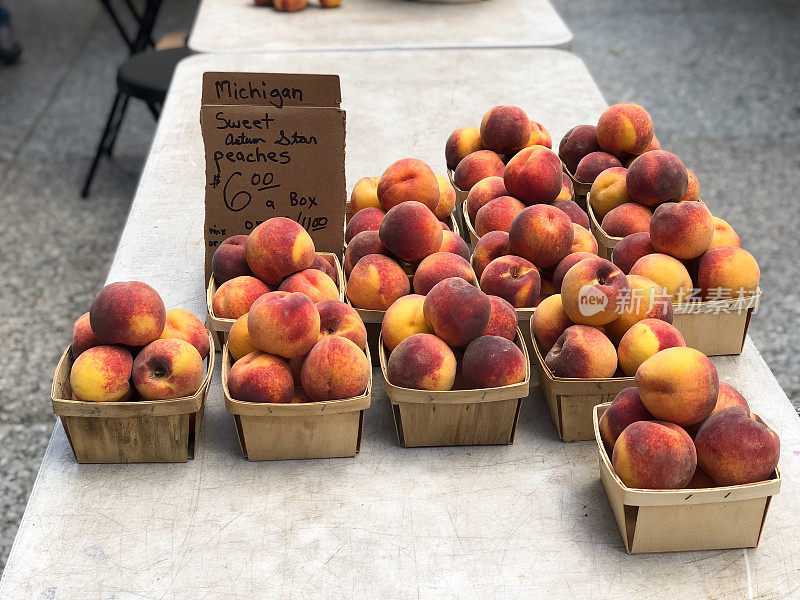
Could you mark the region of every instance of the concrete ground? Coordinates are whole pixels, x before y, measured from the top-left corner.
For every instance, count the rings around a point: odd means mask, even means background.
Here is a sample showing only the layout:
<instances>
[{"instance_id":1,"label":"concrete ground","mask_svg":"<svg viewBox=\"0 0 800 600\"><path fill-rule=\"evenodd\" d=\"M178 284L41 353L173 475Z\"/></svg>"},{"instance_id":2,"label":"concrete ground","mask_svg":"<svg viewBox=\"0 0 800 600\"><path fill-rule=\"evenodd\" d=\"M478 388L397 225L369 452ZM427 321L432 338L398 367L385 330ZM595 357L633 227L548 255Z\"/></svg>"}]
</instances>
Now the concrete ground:
<instances>
[{"instance_id":1,"label":"concrete ground","mask_svg":"<svg viewBox=\"0 0 800 600\"><path fill-rule=\"evenodd\" d=\"M113 95L115 68L126 56L125 47L97 2L82 0L9 0L25 56L19 66L0 68L0 230L5 241L0 268L0 303L6 316L0 323L0 336L6 343L0 361L0 569L4 564L54 421L48 403L53 366L69 340L72 321L85 310L105 278L154 128L149 112L133 102L117 144L115 161L101 164L89 202L81 200L77 194ZM790 340L798 324L797 253L793 245L800 218L791 203L800 180L800 6L793 2L745 2L552 0L575 35L574 51L584 59L609 102L632 101L645 105L653 115L663 148L676 152L699 176L703 197L715 213L732 223L761 265L764 296L760 313L752 322L751 334L795 406L800 406L800 351ZM157 32L191 26L197 0L168 0L162 11ZM534 67L525 76L536 77Z\"/></svg>"}]
</instances>

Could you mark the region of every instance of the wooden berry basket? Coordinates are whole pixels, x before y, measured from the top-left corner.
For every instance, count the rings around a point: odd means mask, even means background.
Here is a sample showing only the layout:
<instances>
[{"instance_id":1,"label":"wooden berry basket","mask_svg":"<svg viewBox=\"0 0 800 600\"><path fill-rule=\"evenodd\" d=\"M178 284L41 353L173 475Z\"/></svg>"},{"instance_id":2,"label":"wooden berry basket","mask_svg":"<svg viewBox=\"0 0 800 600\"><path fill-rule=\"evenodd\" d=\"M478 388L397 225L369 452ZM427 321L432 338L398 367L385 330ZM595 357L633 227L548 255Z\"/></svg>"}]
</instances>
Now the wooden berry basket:
<instances>
[{"instance_id":1,"label":"wooden berry basket","mask_svg":"<svg viewBox=\"0 0 800 600\"><path fill-rule=\"evenodd\" d=\"M159 463L182 462L193 459L215 361L215 353L210 351L206 361L206 374L201 386L192 396L166 400L151 401L91 402L72 400L70 373L74 360L70 346L63 354L56 369L51 390L53 412L60 418L77 463ZM214 340L209 332L209 343Z\"/></svg>"},{"instance_id":2,"label":"wooden berry basket","mask_svg":"<svg viewBox=\"0 0 800 600\"><path fill-rule=\"evenodd\" d=\"M309 459L354 457L360 451L364 412L371 404L372 374L363 394L353 398L339 400L293 404L260 403L239 401L229 395L228 378L232 363L226 342L222 352L222 384L226 408L234 417L238 439L244 457L250 461ZM366 352L369 361L369 348Z\"/></svg>"},{"instance_id":3,"label":"wooden berry basket","mask_svg":"<svg viewBox=\"0 0 800 600\"><path fill-rule=\"evenodd\" d=\"M578 180L562 161L562 171L565 172L572 182L574 191L574 201L585 211L587 211L588 202L587 201L587 197L591 188L592 184L591 182L582 182Z\"/></svg>"},{"instance_id":4,"label":"wooden berry basket","mask_svg":"<svg viewBox=\"0 0 800 600\"><path fill-rule=\"evenodd\" d=\"M599 420L609 404L594 407L593 416L594 435L598 446L600 476L626 549L629 554L757 547L760 540L772 496L779 493L781 485L781 470L777 467L770 480L751 484L699 489L667 490L646 490L629 488L616 475L599 432Z\"/></svg>"},{"instance_id":5,"label":"wooden berry basket","mask_svg":"<svg viewBox=\"0 0 800 600\"><path fill-rule=\"evenodd\" d=\"M217 290L217 286L213 274L209 280L206 297L207 305L207 311L206 326L214 333L213 338L215 343L211 347L220 352L227 340L227 335L236 321L236 319L222 318L215 316L213 310L213 298ZM338 257L334 253L320 252L318 254L328 262L336 271L338 280L337 285L339 292L339 300L344 301L344 274Z\"/></svg>"},{"instance_id":6,"label":"wooden berry basket","mask_svg":"<svg viewBox=\"0 0 800 600\"><path fill-rule=\"evenodd\" d=\"M461 190L456 184L454 180L454 171L448 167L448 178L456 193L456 203L454 213L461 226L461 237L468 243L474 244L467 228L467 219L465 219L466 211L466 200L468 195L468 191Z\"/></svg>"},{"instance_id":7,"label":"wooden berry basket","mask_svg":"<svg viewBox=\"0 0 800 600\"><path fill-rule=\"evenodd\" d=\"M513 444L519 413L523 399L529 395L530 375L530 365L528 353L519 327L515 342L524 354L526 362L526 376L523 382L498 388L442 391L427 391L399 387L390 383L387 376L387 351L381 339L380 344L380 363L386 391L392 406L399 444L405 447L480 445L504 445Z\"/></svg>"},{"instance_id":8,"label":"wooden berry basket","mask_svg":"<svg viewBox=\"0 0 800 600\"><path fill-rule=\"evenodd\" d=\"M598 255L608 260L612 260L613 251L616 246L623 238L609 235L602 229L592 208L590 198L590 194L586 196L587 211L590 223L590 230L597 241L598 245Z\"/></svg>"},{"instance_id":9,"label":"wooden berry basket","mask_svg":"<svg viewBox=\"0 0 800 600\"><path fill-rule=\"evenodd\" d=\"M593 410L596 405L613 401L619 392L628 387L636 386L634 377L621 377L589 379L556 377L546 365L535 337L531 331L533 353L540 389L550 412L553 423L562 442L588 441L594 438Z\"/></svg>"},{"instance_id":10,"label":"wooden berry basket","mask_svg":"<svg viewBox=\"0 0 800 600\"><path fill-rule=\"evenodd\" d=\"M466 201L461 206L462 215L461 216L462 222L464 223L464 227L468 233L469 238L468 242L472 244L473 250L478 241L479 241L480 237L477 233L471 221L468 211Z\"/></svg>"}]
</instances>

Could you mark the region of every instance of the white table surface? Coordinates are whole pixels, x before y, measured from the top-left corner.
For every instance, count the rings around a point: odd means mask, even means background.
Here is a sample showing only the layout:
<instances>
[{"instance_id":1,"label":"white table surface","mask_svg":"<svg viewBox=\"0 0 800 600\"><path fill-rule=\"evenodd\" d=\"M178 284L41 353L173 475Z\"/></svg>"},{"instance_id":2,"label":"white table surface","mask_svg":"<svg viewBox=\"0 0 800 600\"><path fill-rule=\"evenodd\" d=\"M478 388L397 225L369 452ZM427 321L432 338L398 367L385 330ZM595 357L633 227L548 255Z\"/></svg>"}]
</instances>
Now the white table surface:
<instances>
[{"instance_id":1,"label":"white table surface","mask_svg":"<svg viewBox=\"0 0 800 600\"><path fill-rule=\"evenodd\" d=\"M187 44L196 51L213 53L343 49L521 47L547 47L570 48L573 35L548 0L488 0L464 4L431 3L406 0L343 0L340 8L321 9L315 5L296 13L280 13L269 7L255 7L253 0L202 0Z\"/></svg>"},{"instance_id":2,"label":"white table surface","mask_svg":"<svg viewBox=\"0 0 800 600\"><path fill-rule=\"evenodd\" d=\"M783 490L773 500L759 549L628 556L625 551L600 480L594 442L561 444L537 389L523 404L514 446L405 449L398 447L388 401L379 382L366 415L361 453L353 459L251 463L241 458L231 417L224 408L218 372L214 377L194 462L169 465L77 465L60 424L54 431L0 585L0 599L147 599L362 598L377 600L401 598L623 598L786 598L800 587L800 509L797 502L800 467L800 419L749 339L741 357L714 358L722 380L734 384L782 437ZM519 104L550 128L555 141L574 124L594 121L606 105L580 60L566 52L546 50L297 54L274 57L238 55L193 57L179 65L108 280L142 279L160 290L168 307L185 307L203 316L205 291L202 278L203 150L198 122L201 73L206 70L279 70L340 73L348 122L348 186L360 176L377 174L394 159L412 154L444 168L443 143L452 128L477 122L485 108L500 102ZM498 61L525 65L536 78L496 69ZM498 86L468 85L483 73L492 73ZM406 95L393 85L404 81Z\"/></svg>"}]
</instances>

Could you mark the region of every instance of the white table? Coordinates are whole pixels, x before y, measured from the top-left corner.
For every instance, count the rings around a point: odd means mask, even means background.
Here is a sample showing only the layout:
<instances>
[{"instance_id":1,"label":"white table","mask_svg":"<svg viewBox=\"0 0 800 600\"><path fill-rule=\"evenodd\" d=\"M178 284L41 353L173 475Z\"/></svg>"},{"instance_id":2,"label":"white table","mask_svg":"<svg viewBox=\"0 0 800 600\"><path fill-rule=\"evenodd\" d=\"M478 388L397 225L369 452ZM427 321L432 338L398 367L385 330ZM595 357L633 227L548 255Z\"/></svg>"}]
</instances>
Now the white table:
<instances>
[{"instance_id":1,"label":"white table","mask_svg":"<svg viewBox=\"0 0 800 600\"><path fill-rule=\"evenodd\" d=\"M272 8L255 6L253 0L202 0L187 44L198 52L228 53L233 52L273 52L298 50L436 48L521 47L547 47L570 48L573 35L548 0L492 0L463 4L434 3L405 0L344 0L337 9L323 9L313 6L297 13L279 13Z\"/></svg>"},{"instance_id":2,"label":"white table","mask_svg":"<svg viewBox=\"0 0 800 600\"><path fill-rule=\"evenodd\" d=\"M595 443L562 444L558 439L538 390L523 405L515 444L509 447L406 449L398 447L387 399L377 384L365 422L361 454L354 459L250 463L241 458L232 421L223 405L219 374L215 374L195 460L177 465L76 465L60 424L54 431L0 585L0 599L168 598L172 600L280 598L617 598L783 598L796 594L800 581L800 507L800 421L750 340L739 358L714 358L723 380L734 384L782 437L783 490L773 501L759 549L627 556L599 478ZM567 53L551 50L410 52L206 56L191 57L178 68L108 280L142 279L156 286L169 307L183 307L204 314L202 271L203 151L198 122L201 73L206 70L293 70L342 73L343 105L348 111L348 182L379 171L394 159L412 154L444 168L443 142L452 127L471 124L494 102L518 103L551 128L555 141L573 124L594 121L606 105L580 60ZM524 65L536 78L494 68L498 61ZM467 84L490 71L500 88ZM394 78L405 83L406 96L385 92Z\"/></svg>"}]
</instances>

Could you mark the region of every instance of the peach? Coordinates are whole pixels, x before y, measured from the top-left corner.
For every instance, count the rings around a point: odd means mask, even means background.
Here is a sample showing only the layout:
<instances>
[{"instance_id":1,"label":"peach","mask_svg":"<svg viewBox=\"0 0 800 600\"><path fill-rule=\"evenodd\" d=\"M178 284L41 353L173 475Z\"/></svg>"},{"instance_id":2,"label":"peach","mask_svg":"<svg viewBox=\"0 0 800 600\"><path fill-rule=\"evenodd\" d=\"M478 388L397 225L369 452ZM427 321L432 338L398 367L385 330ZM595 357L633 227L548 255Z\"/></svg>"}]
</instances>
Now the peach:
<instances>
[{"instance_id":1,"label":"peach","mask_svg":"<svg viewBox=\"0 0 800 600\"><path fill-rule=\"evenodd\" d=\"M693 170L687 169L687 191L677 202L696 201L700 199L699 182Z\"/></svg>"},{"instance_id":2,"label":"peach","mask_svg":"<svg viewBox=\"0 0 800 600\"><path fill-rule=\"evenodd\" d=\"M634 233L645 232L649 232L651 219L653 214L648 208L634 202L628 202L610 210L603 218L601 222L601 227L607 235L615 237L624 237Z\"/></svg>"},{"instance_id":3,"label":"peach","mask_svg":"<svg viewBox=\"0 0 800 600\"><path fill-rule=\"evenodd\" d=\"M205 374L202 357L193 345L181 339L159 339L149 344L141 350L134 361L132 371L132 379L137 391L143 400L163 400L190 396L197 392L201 385Z\"/></svg>"},{"instance_id":4,"label":"peach","mask_svg":"<svg viewBox=\"0 0 800 600\"><path fill-rule=\"evenodd\" d=\"M685 347L685 340L679 331L672 325L664 321L657 319L648 318L640 321L630 327L620 340L618 350L618 359L621 370L628 376L634 376L640 365L649 358L664 349L675 347Z\"/></svg>"},{"instance_id":5,"label":"peach","mask_svg":"<svg viewBox=\"0 0 800 600\"><path fill-rule=\"evenodd\" d=\"M440 194L438 202L432 211L440 221L444 221L453 211L455 207L456 199L455 189L447 177L440 174L436 174Z\"/></svg>"},{"instance_id":6,"label":"peach","mask_svg":"<svg viewBox=\"0 0 800 600\"><path fill-rule=\"evenodd\" d=\"M131 395L130 379L133 365L133 358L129 351L121 347L99 345L88 349L81 353L75 360L71 368L70 381L74 399L81 401L98 402L113 402L127 400Z\"/></svg>"},{"instance_id":7,"label":"peach","mask_svg":"<svg viewBox=\"0 0 800 600\"><path fill-rule=\"evenodd\" d=\"M413 277L413 289L416 294L425 295L439 282L451 277L459 277L473 285L477 285L477 279L470 263L462 257L451 253L438 252L428 256L420 262Z\"/></svg>"},{"instance_id":8,"label":"peach","mask_svg":"<svg viewBox=\"0 0 800 600\"><path fill-rule=\"evenodd\" d=\"M470 260L470 255L469 248L466 243L461 237L449 230L443 230L443 236L442 243L437 252L440 253L451 253L461 257L466 260Z\"/></svg>"},{"instance_id":9,"label":"peach","mask_svg":"<svg viewBox=\"0 0 800 600\"><path fill-rule=\"evenodd\" d=\"M619 435L613 449L612 462L615 473L627 487L638 489L685 489L693 477L697 464L697 455L691 438L682 428L672 423L661 421L639 421L631 424Z\"/></svg>"},{"instance_id":10,"label":"peach","mask_svg":"<svg viewBox=\"0 0 800 600\"><path fill-rule=\"evenodd\" d=\"M208 334L204 324L199 318L189 311L184 309L177 308L166 311L166 325L160 337L162 339L179 339L194 345L203 360L208 356L210 349L210 344Z\"/></svg>"},{"instance_id":11,"label":"peach","mask_svg":"<svg viewBox=\"0 0 800 600\"><path fill-rule=\"evenodd\" d=\"M368 207L363 209L356 213L348 220L345 232L345 242L348 244L355 235L364 231L378 231L385 214L381 208Z\"/></svg>"},{"instance_id":12,"label":"peach","mask_svg":"<svg viewBox=\"0 0 800 600\"><path fill-rule=\"evenodd\" d=\"M655 150L660 150L661 146L660 142L655 134L654 134L651 142L648 146L643 153ZM636 158L636 156L632 156L632 160Z\"/></svg>"},{"instance_id":13,"label":"peach","mask_svg":"<svg viewBox=\"0 0 800 600\"><path fill-rule=\"evenodd\" d=\"M589 154L595 152L602 151L596 136L597 132L597 127L590 125L579 125L569 130L560 141L558 153L559 157L570 172L574 174L580 161Z\"/></svg>"},{"instance_id":14,"label":"peach","mask_svg":"<svg viewBox=\"0 0 800 600\"><path fill-rule=\"evenodd\" d=\"M458 128L450 135L446 143L445 150L446 163L449 169L455 170L458 164L468 155L484 148L482 144L480 129L476 127Z\"/></svg>"},{"instance_id":15,"label":"peach","mask_svg":"<svg viewBox=\"0 0 800 600\"><path fill-rule=\"evenodd\" d=\"M426 205L420 202L410 200L399 204L387 212L379 230L379 237L384 247L399 258L412 262L418 261L433 253L437 252L442 243L443 237L443 231L437 218Z\"/></svg>"},{"instance_id":16,"label":"peach","mask_svg":"<svg viewBox=\"0 0 800 600\"><path fill-rule=\"evenodd\" d=\"M562 173L562 186L561 190L559 194L554 202L554 206L558 201L573 201L575 198L574 190L574 186L571 179L566 173Z\"/></svg>"},{"instance_id":17,"label":"peach","mask_svg":"<svg viewBox=\"0 0 800 600\"><path fill-rule=\"evenodd\" d=\"M531 139L531 121L520 107L503 105L494 107L484 114L480 127L481 139L484 147L500 154L513 154L525 147Z\"/></svg>"},{"instance_id":18,"label":"peach","mask_svg":"<svg viewBox=\"0 0 800 600\"><path fill-rule=\"evenodd\" d=\"M726 383L720 382L719 385L719 391L717 401L714 409L711 414L713 415L722 410L734 406L738 406L746 409L749 414L750 408L748 403L744 397L732 386Z\"/></svg>"},{"instance_id":19,"label":"peach","mask_svg":"<svg viewBox=\"0 0 800 600\"><path fill-rule=\"evenodd\" d=\"M246 255L247 261L254 275L269 285L276 286L286 277L294 273L311 267L315 254L314 244L308 232L296 222L284 217L274 217L258 225L249 235L246 244Z\"/></svg>"},{"instance_id":20,"label":"peach","mask_svg":"<svg viewBox=\"0 0 800 600\"><path fill-rule=\"evenodd\" d=\"M212 272L214 276L215 282L218 286L227 281L235 277L248 275L252 276L253 274L246 260L246 247L247 235L236 235L228 238L221 243L214 252L212 259Z\"/></svg>"},{"instance_id":21,"label":"peach","mask_svg":"<svg viewBox=\"0 0 800 600\"><path fill-rule=\"evenodd\" d=\"M688 183L688 176L686 168L679 158L673 154L662 150L654 150L643 154L636 158L629 166L626 181L628 192L633 200L646 206L654 206L662 203L678 201L686 194Z\"/></svg>"},{"instance_id":22,"label":"peach","mask_svg":"<svg viewBox=\"0 0 800 600\"><path fill-rule=\"evenodd\" d=\"M615 155L620 155L625 153L634 154L640 154L646 151L652 142L654 129L653 122L648 112L640 106L632 103L612 105L602 113L598 121L597 128L597 140L603 150Z\"/></svg>"},{"instance_id":23,"label":"peach","mask_svg":"<svg viewBox=\"0 0 800 600\"><path fill-rule=\"evenodd\" d=\"M94 299L90 309L90 327L96 338L103 344L118 344L135 347L146 345L159 337L164 329L166 322L166 310L162 299L152 287L142 282L132 281L113 283L105 286Z\"/></svg>"},{"instance_id":24,"label":"peach","mask_svg":"<svg viewBox=\"0 0 800 600\"><path fill-rule=\"evenodd\" d=\"M732 246L741 247L741 243L740 238L731 226L724 220L717 217L713 217L714 227L714 231L709 249L724 246Z\"/></svg>"},{"instance_id":25,"label":"peach","mask_svg":"<svg viewBox=\"0 0 800 600\"><path fill-rule=\"evenodd\" d=\"M380 177L363 177L358 180L353 188L350 198L350 209L353 214L356 214L362 210L368 208L382 208L377 193Z\"/></svg>"},{"instance_id":26,"label":"peach","mask_svg":"<svg viewBox=\"0 0 800 600\"><path fill-rule=\"evenodd\" d=\"M572 200L557 200L553 202L552 206L559 209L567 215L573 223L579 225L588 230L590 227L590 222L586 212L584 212L576 202Z\"/></svg>"},{"instance_id":27,"label":"peach","mask_svg":"<svg viewBox=\"0 0 800 600\"><path fill-rule=\"evenodd\" d=\"M248 329L248 314L244 314L236 320L229 332L227 343L229 352L234 362L246 355L258 350L251 342Z\"/></svg>"},{"instance_id":28,"label":"peach","mask_svg":"<svg viewBox=\"0 0 800 600\"><path fill-rule=\"evenodd\" d=\"M617 368L617 355L616 350L611 342L602 332L595 328L582 325L572 325L567 327L545 356L545 364L554 376L566 378L612 378Z\"/></svg>"},{"instance_id":29,"label":"peach","mask_svg":"<svg viewBox=\"0 0 800 600\"><path fill-rule=\"evenodd\" d=\"M517 324L517 316L514 307L507 301L499 296L489 295L489 299L491 303L491 310L489 322L482 334L484 336L499 336L514 342L516 336Z\"/></svg>"},{"instance_id":30,"label":"peach","mask_svg":"<svg viewBox=\"0 0 800 600\"><path fill-rule=\"evenodd\" d=\"M760 278L760 270L754 257L744 249L733 246L721 246L707 251L699 260L697 282L704 299L709 300L744 297L750 296L756 292Z\"/></svg>"},{"instance_id":31,"label":"peach","mask_svg":"<svg viewBox=\"0 0 800 600\"><path fill-rule=\"evenodd\" d=\"M526 259L512 255L498 257L490 262L483 271L480 280L480 288L488 294L499 296L507 301L516 308L533 307L539 297L541 289L541 282L540 275L536 267Z\"/></svg>"},{"instance_id":32,"label":"peach","mask_svg":"<svg viewBox=\"0 0 800 600\"><path fill-rule=\"evenodd\" d=\"M465 349L462 361L462 371L466 387L474 389L493 388L516 384L524 381L527 373L527 362L521 350L511 341L501 336L485 335L474 339Z\"/></svg>"},{"instance_id":33,"label":"peach","mask_svg":"<svg viewBox=\"0 0 800 600\"><path fill-rule=\"evenodd\" d=\"M642 403L636 387L628 387L619 392L610 406L606 408L598 423L598 427L602 439L608 450L613 449L617 439L620 435L630 424L641 421L650 421L654 419Z\"/></svg>"},{"instance_id":34,"label":"peach","mask_svg":"<svg viewBox=\"0 0 800 600\"><path fill-rule=\"evenodd\" d=\"M457 362L454 353L446 343L434 335L423 333L416 333L402 340L391 353L387 362L386 375L389 382L393 385L406 388L434 391L446 391L452 389L455 379L457 367Z\"/></svg>"},{"instance_id":35,"label":"peach","mask_svg":"<svg viewBox=\"0 0 800 600\"><path fill-rule=\"evenodd\" d=\"M618 318L618 307L622 299L629 294L630 288L626 276L611 262L596 256L579 261L566 272L561 285L561 296L565 311L573 322L585 325L605 325Z\"/></svg>"},{"instance_id":36,"label":"peach","mask_svg":"<svg viewBox=\"0 0 800 600\"><path fill-rule=\"evenodd\" d=\"M301 370L301 380L303 389L311 401L327 401L345 399L355 397L364 393L369 383L371 374L371 366L363 350L351 340L337 335L324 336L311 350L303 362Z\"/></svg>"},{"instance_id":37,"label":"peach","mask_svg":"<svg viewBox=\"0 0 800 600\"><path fill-rule=\"evenodd\" d=\"M701 255L709 248L714 232L714 223L711 214L704 204L699 202L691 202L677 203L669 202L661 205L654 211L650 224L650 237L652 245L657 252L668 254L676 258L685 260L695 258Z\"/></svg>"},{"instance_id":38,"label":"peach","mask_svg":"<svg viewBox=\"0 0 800 600\"><path fill-rule=\"evenodd\" d=\"M537 145L544 146L548 148L552 148L552 138L550 132L540 123L532 120L530 121L531 131L531 135L526 145L526 147Z\"/></svg>"},{"instance_id":39,"label":"peach","mask_svg":"<svg viewBox=\"0 0 800 600\"><path fill-rule=\"evenodd\" d=\"M642 257L656 252L651 243L649 232L638 232L626 236L615 245L612 255L612 260L620 269L624 273L628 274L633 265Z\"/></svg>"},{"instance_id":40,"label":"peach","mask_svg":"<svg viewBox=\"0 0 800 600\"><path fill-rule=\"evenodd\" d=\"M541 348L542 354L546 354L555 344L567 328L574 324L564 310L560 294L554 294L542 300L539 304L531 317L531 331Z\"/></svg>"},{"instance_id":41,"label":"peach","mask_svg":"<svg viewBox=\"0 0 800 600\"><path fill-rule=\"evenodd\" d=\"M563 211L548 205L534 205L526 208L514 219L509 230L509 240L511 253L522 257L528 260L538 267L543 269L555 266L570 252L574 239L574 232L571 220Z\"/></svg>"},{"instance_id":42,"label":"peach","mask_svg":"<svg viewBox=\"0 0 800 600\"><path fill-rule=\"evenodd\" d=\"M226 282L217 288L212 300L212 308L215 318L237 319L249 311L253 303L261 296L272 291L263 281L251 276L240 276Z\"/></svg>"},{"instance_id":43,"label":"peach","mask_svg":"<svg viewBox=\"0 0 800 600\"><path fill-rule=\"evenodd\" d=\"M470 189L466 199L467 211L470 219L474 224L478 210L490 201L501 196L507 196L508 194L502 177L492 176L479 181Z\"/></svg>"},{"instance_id":44,"label":"peach","mask_svg":"<svg viewBox=\"0 0 800 600\"><path fill-rule=\"evenodd\" d=\"M319 270L315 269L307 269L287 277L281 284L278 289L281 291L302 293L309 297L315 304L324 300L339 300L339 290L331 277Z\"/></svg>"},{"instance_id":45,"label":"peach","mask_svg":"<svg viewBox=\"0 0 800 600\"><path fill-rule=\"evenodd\" d=\"M577 253L590 253L597 254L598 250L598 244L595 238L589 230L576 223L573 223L574 238L573 243L570 249L570 254Z\"/></svg>"},{"instance_id":46,"label":"peach","mask_svg":"<svg viewBox=\"0 0 800 600\"><path fill-rule=\"evenodd\" d=\"M347 304L338 300L324 300L316 304L320 317L320 328L318 341L329 335L337 335L348 339L362 349L366 348L367 336L365 325L354 308Z\"/></svg>"},{"instance_id":47,"label":"peach","mask_svg":"<svg viewBox=\"0 0 800 600\"><path fill-rule=\"evenodd\" d=\"M646 277L635 275L626 275L630 291L624 298L620 298L617 305L617 318L604 326L604 330L607 335L615 344L619 344L621 340L628 330L636 324L646 319L657 319L671 324L673 320L673 307L669 296L664 288Z\"/></svg>"},{"instance_id":48,"label":"peach","mask_svg":"<svg viewBox=\"0 0 800 600\"><path fill-rule=\"evenodd\" d=\"M261 351L289 359L304 355L311 349L318 339L320 330L320 315L314 304L306 294L296 292L276 291L264 295L254 302L250 310L248 320L248 332L252 344Z\"/></svg>"},{"instance_id":49,"label":"peach","mask_svg":"<svg viewBox=\"0 0 800 600\"><path fill-rule=\"evenodd\" d=\"M692 478L687 486L687 489L704 489L716 487L718 486L708 474L706 474L698 465Z\"/></svg>"},{"instance_id":50,"label":"peach","mask_svg":"<svg viewBox=\"0 0 800 600\"><path fill-rule=\"evenodd\" d=\"M552 203L560 194L563 184L563 173L560 159L552 150L543 146L531 146L519 152L507 163L503 176L505 186L510 195L518 199L527 205Z\"/></svg>"},{"instance_id":51,"label":"peach","mask_svg":"<svg viewBox=\"0 0 800 600\"><path fill-rule=\"evenodd\" d=\"M372 310L386 310L399 298L406 295L410 292L410 283L406 274L398 263L387 256L376 254L372 254L363 258L356 264L351 273L347 285L347 295L352 304L357 308Z\"/></svg>"},{"instance_id":52,"label":"peach","mask_svg":"<svg viewBox=\"0 0 800 600\"><path fill-rule=\"evenodd\" d=\"M555 294L556 292L555 288L551 280L550 280L545 277L541 277L541 283L540 294L534 306L538 306L544 298L548 297Z\"/></svg>"},{"instance_id":53,"label":"peach","mask_svg":"<svg viewBox=\"0 0 800 600\"><path fill-rule=\"evenodd\" d=\"M276 10L283 12L296 12L305 9L307 6L307 0L273 0L273 5Z\"/></svg>"},{"instance_id":54,"label":"peach","mask_svg":"<svg viewBox=\"0 0 800 600\"><path fill-rule=\"evenodd\" d=\"M502 231L492 231L481 237L475 245L472 259L472 263L477 277L480 278L487 265L498 257L510 254L509 233Z\"/></svg>"},{"instance_id":55,"label":"peach","mask_svg":"<svg viewBox=\"0 0 800 600\"><path fill-rule=\"evenodd\" d=\"M432 210L436 207L440 199L439 184L435 174L426 163L418 159L406 158L395 162L386 169L380 178L377 193L381 206L386 212L402 203L409 201L414 201L422 203Z\"/></svg>"},{"instance_id":56,"label":"peach","mask_svg":"<svg viewBox=\"0 0 800 600\"><path fill-rule=\"evenodd\" d=\"M479 150L468 155L461 160L456 167L453 177L455 185L462 191L469 191L478 182L488 177L503 177L504 172L506 167L501 157L495 152L488 150Z\"/></svg>"},{"instance_id":57,"label":"peach","mask_svg":"<svg viewBox=\"0 0 800 600\"><path fill-rule=\"evenodd\" d=\"M619 206L632 201L627 191L626 182L627 169L620 167L612 167L600 173L594 181L589 194L589 201L596 218L601 221L606 214L611 210Z\"/></svg>"},{"instance_id":58,"label":"peach","mask_svg":"<svg viewBox=\"0 0 800 600\"><path fill-rule=\"evenodd\" d=\"M596 254L591 252L576 252L567 255L563 260L559 262L553 272L552 283L554 287L554 291L560 293L564 277L570 268L582 260L588 258L592 258L596 256Z\"/></svg>"},{"instance_id":59,"label":"peach","mask_svg":"<svg viewBox=\"0 0 800 600\"><path fill-rule=\"evenodd\" d=\"M373 254L388 254L388 252L381 242L378 231L366 231L356 235L348 244L344 256L344 267L345 275L349 278L351 272L355 266L363 257Z\"/></svg>"},{"instance_id":60,"label":"peach","mask_svg":"<svg viewBox=\"0 0 800 600\"><path fill-rule=\"evenodd\" d=\"M337 269L325 258L318 253L316 253L311 268L321 271L330 277L338 287L339 283Z\"/></svg>"},{"instance_id":61,"label":"peach","mask_svg":"<svg viewBox=\"0 0 800 600\"><path fill-rule=\"evenodd\" d=\"M86 312L76 320L73 327L72 350L72 354L73 358L77 358L83 352L93 347L101 345L100 341L96 337L91 329L90 320L90 313Z\"/></svg>"},{"instance_id":62,"label":"peach","mask_svg":"<svg viewBox=\"0 0 800 600\"><path fill-rule=\"evenodd\" d=\"M402 341L412 335L419 333L433 334L433 330L425 320L423 312L424 296L416 294L410 294L395 301L387 310L382 320L381 331L382 340L390 352Z\"/></svg>"},{"instance_id":63,"label":"peach","mask_svg":"<svg viewBox=\"0 0 800 600\"><path fill-rule=\"evenodd\" d=\"M578 164L574 174L576 179L581 182L588 183L593 183L598 176L607 169L614 168L621 168L622 166L619 160L611 154L602 151L598 152L593 152L585 156Z\"/></svg>"},{"instance_id":64,"label":"peach","mask_svg":"<svg viewBox=\"0 0 800 600\"><path fill-rule=\"evenodd\" d=\"M492 200L479 209L474 222L476 233L481 237L491 231L508 231L513 220L525 207L519 200L510 196L502 196Z\"/></svg>"},{"instance_id":65,"label":"peach","mask_svg":"<svg viewBox=\"0 0 800 600\"><path fill-rule=\"evenodd\" d=\"M294 394L294 383L288 363L284 358L259 351L248 354L236 361L232 366L227 378L229 394L233 398L240 401L264 403L290 403Z\"/></svg>"},{"instance_id":66,"label":"peach","mask_svg":"<svg viewBox=\"0 0 800 600\"><path fill-rule=\"evenodd\" d=\"M672 422L685 427L698 423L708 417L716 405L719 389L719 383L716 368L709 358L696 349L685 347L671 347L656 353L641 364L635 374L636 383L643 403L655 418Z\"/></svg>"},{"instance_id":67,"label":"peach","mask_svg":"<svg viewBox=\"0 0 800 600\"><path fill-rule=\"evenodd\" d=\"M699 430L695 438L699 466L719 485L740 485L768 480L774 472L780 458L780 441L776 433L771 429L756 415L741 407L728 407L709 417Z\"/></svg>"},{"instance_id":68,"label":"peach","mask_svg":"<svg viewBox=\"0 0 800 600\"><path fill-rule=\"evenodd\" d=\"M458 277L451 277L436 284L425 297L423 308L424 317L437 336L453 347L463 347L482 334L488 325L491 314L491 302L486 294L474 286Z\"/></svg>"},{"instance_id":69,"label":"peach","mask_svg":"<svg viewBox=\"0 0 800 600\"><path fill-rule=\"evenodd\" d=\"M638 275L649 279L662 287L673 303L682 303L691 295L693 288L692 280L685 266L678 260L670 256L659 253L652 253L644 256L636 261L629 271L629 275Z\"/></svg>"}]
</instances>

